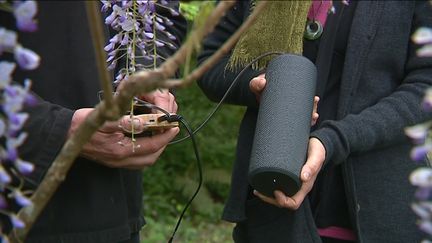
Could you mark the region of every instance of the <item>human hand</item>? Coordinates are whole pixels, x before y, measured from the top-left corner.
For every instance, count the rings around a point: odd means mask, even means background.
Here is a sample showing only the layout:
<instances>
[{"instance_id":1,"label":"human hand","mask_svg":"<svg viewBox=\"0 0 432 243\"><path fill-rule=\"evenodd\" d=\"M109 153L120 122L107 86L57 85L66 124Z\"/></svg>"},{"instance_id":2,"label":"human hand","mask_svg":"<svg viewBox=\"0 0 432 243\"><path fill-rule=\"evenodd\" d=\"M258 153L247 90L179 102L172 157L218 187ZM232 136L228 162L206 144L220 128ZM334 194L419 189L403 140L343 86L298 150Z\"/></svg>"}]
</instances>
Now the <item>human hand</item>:
<instances>
[{"instance_id":1,"label":"human hand","mask_svg":"<svg viewBox=\"0 0 432 243\"><path fill-rule=\"evenodd\" d=\"M254 93L258 102L260 102L261 96L262 93L266 85L265 73L263 73L258 76L253 78L249 83L249 87L252 93Z\"/></svg>"},{"instance_id":2,"label":"human hand","mask_svg":"<svg viewBox=\"0 0 432 243\"><path fill-rule=\"evenodd\" d=\"M294 210L298 209L308 193L310 192L313 186L317 176L324 162L326 153L325 149L321 141L316 138L309 138L308 157L306 162L301 171L301 176L302 184L300 190L296 194L291 197L286 196L283 192L276 190L274 193L275 198L268 197L256 191L253 193L262 200L273 205L283 208L286 208Z\"/></svg>"},{"instance_id":3,"label":"human hand","mask_svg":"<svg viewBox=\"0 0 432 243\"><path fill-rule=\"evenodd\" d=\"M250 90L254 93L256 97L258 102L260 102L261 95L266 85L265 73L264 73L252 79L251 80L249 84ZM317 111L318 101L319 103L319 98L320 97L316 96L314 98L314 102L312 115L311 126L315 125L319 117L319 115Z\"/></svg>"},{"instance_id":4,"label":"human hand","mask_svg":"<svg viewBox=\"0 0 432 243\"><path fill-rule=\"evenodd\" d=\"M116 122L107 122L100 128L96 131L88 142L83 148L80 155L95 161L109 167L119 168L140 169L153 165L156 161L167 145L179 132L179 128L172 128L157 134L150 137L136 137L134 142L124 134L124 130L131 130L131 125L133 121L135 131L143 130L143 122L139 117L135 117L131 120L130 116L125 116ZM156 91L140 97L160 107L171 113L175 113L178 109L173 95L168 92L160 91ZM68 138L75 131L93 109L87 108L76 110L73 116L71 126L68 133Z\"/></svg>"},{"instance_id":5,"label":"human hand","mask_svg":"<svg viewBox=\"0 0 432 243\"><path fill-rule=\"evenodd\" d=\"M161 108L169 112L170 113L176 113L178 108L174 95L169 92L169 90L165 89L159 89L147 94L145 94L140 96L140 100L141 99ZM159 111L154 111L157 112Z\"/></svg>"}]
</instances>

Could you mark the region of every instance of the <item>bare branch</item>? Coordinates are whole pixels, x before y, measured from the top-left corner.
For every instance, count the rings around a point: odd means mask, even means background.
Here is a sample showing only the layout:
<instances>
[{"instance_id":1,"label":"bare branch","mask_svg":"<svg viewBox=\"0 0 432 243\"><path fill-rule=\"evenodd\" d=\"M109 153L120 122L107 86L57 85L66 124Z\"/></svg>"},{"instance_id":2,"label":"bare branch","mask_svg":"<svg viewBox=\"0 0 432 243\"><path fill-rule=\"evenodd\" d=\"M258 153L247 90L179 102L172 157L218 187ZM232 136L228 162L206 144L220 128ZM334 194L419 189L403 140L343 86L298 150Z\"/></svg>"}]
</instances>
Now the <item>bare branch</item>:
<instances>
[{"instance_id":1,"label":"bare branch","mask_svg":"<svg viewBox=\"0 0 432 243\"><path fill-rule=\"evenodd\" d=\"M188 86L193 82L199 78L205 73L214 65L215 65L218 60L229 52L237 42L240 38L243 33L252 25L261 12L266 6L269 3L266 1L260 1L255 8L251 15L247 19L231 37L211 56L203 63L198 67L190 74L186 77L182 79L169 80L165 82L164 88L171 88Z\"/></svg>"},{"instance_id":2,"label":"bare branch","mask_svg":"<svg viewBox=\"0 0 432 243\"><path fill-rule=\"evenodd\" d=\"M104 99L106 103L107 107L112 108L107 110L109 116L118 116L119 111L117 109L113 109L113 90L111 85L112 81L111 75L109 73L106 66L106 54L103 49L105 40L103 30L102 28L103 24L101 20L100 12L98 9L98 1L85 1L86 9L89 27L92 38L95 55L96 62L98 70L98 74L104 94Z\"/></svg>"},{"instance_id":3,"label":"bare branch","mask_svg":"<svg viewBox=\"0 0 432 243\"><path fill-rule=\"evenodd\" d=\"M173 57L169 58L159 69L150 71L142 71L132 75L129 78L123 85L118 95L113 98L112 104L108 106L106 100L98 104L83 123L65 144L59 154L50 167L38 188L34 193L31 198L33 205L29 207L24 208L18 212L18 217L24 222L25 227L21 229L16 229L10 233L9 237L12 242L23 242L31 227L61 183L63 182L74 161L79 154L84 145L98 128L103 125L104 121L118 119L121 117L121 113L114 114L110 114L108 110L114 109L122 111L127 109L131 100L135 95L148 92L162 86L164 81L169 77L174 76L175 72L184 61L189 49L192 48L193 41L187 41L176 53ZM224 1L219 4L208 19L205 25L201 28L196 30L191 33L192 38L202 40L205 34L211 31L223 15L234 3L233 1Z\"/></svg>"},{"instance_id":4,"label":"bare branch","mask_svg":"<svg viewBox=\"0 0 432 243\"><path fill-rule=\"evenodd\" d=\"M193 44L195 43L194 40L201 40L209 33L213 31L214 27L218 24L220 19L222 18L226 11L235 5L235 1L220 1L212 13L207 19L205 23L202 28L197 29L195 35L190 35L185 44L171 57L164 62L157 70L159 70L165 74L169 74L173 73L178 69L180 64L184 62L187 54L194 48ZM164 76L164 79L167 79L173 76L171 75L169 76Z\"/></svg>"}]
</instances>

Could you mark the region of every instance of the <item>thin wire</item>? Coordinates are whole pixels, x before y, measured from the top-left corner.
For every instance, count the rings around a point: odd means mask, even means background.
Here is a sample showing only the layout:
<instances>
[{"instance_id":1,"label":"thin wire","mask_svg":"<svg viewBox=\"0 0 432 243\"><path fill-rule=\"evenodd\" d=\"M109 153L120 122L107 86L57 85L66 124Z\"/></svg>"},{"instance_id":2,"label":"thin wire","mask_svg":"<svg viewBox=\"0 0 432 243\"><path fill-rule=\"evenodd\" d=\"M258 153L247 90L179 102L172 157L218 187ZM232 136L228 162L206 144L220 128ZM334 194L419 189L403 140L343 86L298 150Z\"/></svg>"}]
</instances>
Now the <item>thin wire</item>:
<instances>
[{"instance_id":1,"label":"thin wire","mask_svg":"<svg viewBox=\"0 0 432 243\"><path fill-rule=\"evenodd\" d=\"M179 121L186 129L188 133L188 136L174 141L168 144L173 144L181 142L189 138L191 138L192 143L197 163L199 179L197 188L192 196L186 204L181 213L171 236L167 243L172 243L172 242L186 212L197 195L198 194L203 183L203 177L201 161L198 148L195 137L194 135L205 125L206 125L211 118L220 107L223 102L226 98L233 87L238 81L239 79L248 68L260 59L270 55L280 55L285 53L279 52L269 52L259 56L253 60L242 69L230 85L222 98L213 110L209 114L204 121L198 128L193 131L186 120L182 116L174 114L174 116L167 111L162 108L135 97L134 98L135 101L146 107L158 110L165 114L167 122ZM102 93L98 93L99 97Z\"/></svg>"},{"instance_id":2,"label":"thin wire","mask_svg":"<svg viewBox=\"0 0 432 243\"><path fill-rule=\"evenodd\" d=\"M140 106L143 106L147 108L158 110L165 114L168 118L169 117L172 115L169 112L163 109L162 108L150 103L140 99L136 97L134 97L134 100L137 101Z\"/></svg>"},{"instance_id":3,"label":"thin wire","mask_svg":"<svg viewBox=\"0 0 432 243\"><path fill-rule=\"evenodd\" d=\"M242 75L250 67L255 63L261 59L270 55L281 55L286 53L280 52L268 52L259 56L254 59L243 68L235 78L219 102L213 110L209 113L205 119L191 134L195 134L204 127L213 116L220 107L225 100L229 93ZM182 142L190 137L190 135L187 135L187 136L171 142L168 144L171 145L176 144Z\"/></svg>"},{"instance_id":4,"label":"thin wire","mask_svg":"<svg viewBox=\"0 0 432 243\"><path fill-rule=\"evenodd\" d=\"M183 218L185 213L198 193L201 187L203 182L202 167L197 144L193 133L192 130L185 119L183 117L179 116L177 117L179 117L178 121L180 121L186 129L190 136L193 146L196 158L199 175L199 179L198 186L195 191L193 195L187 203L184 208L178 220L171 237L170 238L168 242L168 243L172 243L173 240L178 229Z\"/></svg>"},{"instance_id":5,"label":"thin wire","mask_svg":"<svg viewBox=\"0 0 432 243\"><path fill-rule=\"evenodd\" d=\"M168 242L168 243L172 242L178 229L185 214L190 205L197 195L201 188L203 183L203 177L201 161L197 144L193 133L188 123L182 116L174 114L170 114L169 112L162 108L144 101L138 98L134 99L142 103L142 105L151 108L158 110L162 112L166 115L165 119L169 122L179 121L186 129L190 136L196 158L199 178L198 185L194 193L185 206L182 211L177 222L173 232Z\"/></svg>"}]
</instances>

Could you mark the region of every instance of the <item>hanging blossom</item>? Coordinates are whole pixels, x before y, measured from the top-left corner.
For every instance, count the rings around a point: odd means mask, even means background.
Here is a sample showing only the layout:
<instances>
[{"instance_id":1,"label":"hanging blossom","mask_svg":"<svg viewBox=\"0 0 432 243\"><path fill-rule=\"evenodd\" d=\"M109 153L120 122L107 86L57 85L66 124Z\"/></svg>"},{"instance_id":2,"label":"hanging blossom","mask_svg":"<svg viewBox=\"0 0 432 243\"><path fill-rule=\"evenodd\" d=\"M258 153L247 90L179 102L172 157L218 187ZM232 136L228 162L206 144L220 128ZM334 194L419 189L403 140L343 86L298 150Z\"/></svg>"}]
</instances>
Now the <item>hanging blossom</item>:
<instances>
[{"instance_id":1,"label":"hanging blossom","mask_svg":"<svg viewBox=\"0 0 432 243\"><path fill-rule=\"evenodd\" d=\"M417 169L411 173L410 178L411 184L417 187L415 195L415 201L412 205L412 208L419 218L418 221L418 225L421 230L429 235L429 238L432 237L432 170L430 162L432 159L432 121L428 121L405 129L406 135L411 138L415 146L411 151L410 157L415 161L429 161L429 167L422 167ZM412 36L412 41L416 44L420 45L420 47L417 51L417 56L431 58L432 56L432 28L422 27L417 29ZM432 112L432 88L426 90L422 105L424 112ZM431 240L425 239L423 243L432 242Z\"/></svg>"},{"instance_id":2,"label":"hanging blossom","mask_svg":"<svg viewBox=\"0 0 432 243\"><path fill-rule=\"evenodd\" d=\"M171 8L168 1L163 0L119 1L114 0L106 1L102 0L102 11L109 15L105 18L105 24L109 26L116 31L115 35L110 39L108 44L103 48L108 54L107 62L109 71L115 69L120 60L125 63L119 70L114 81L114 85L116 86L130 75L140 70L157 68L158 62L165 59L160 55L157 48L166 47L176 50L176 46L171 43L177 38L167 30L167 26L173 25L173 23L169 18L158 13L158 9L169 13L173 16L179 15L178 10ZM132 121L131 130L132 147L132 151L135 151L135 136L136 130ZM131 120L133 119L134 110L138 102L132 99L130 112Z\"/></svg>"},{"instance_id":3,"label":"hanging blossom","mask_svg":"<svg viewBox=\"0 0 432 243\"><path fill-rule=\"evenodd\" d=\"M23 223L11 208L12 206L27 207L32 205L31 201L28 197L28 192L23 191L23 177L31 173L34 168L33 164L20 158L18 151L19 146L23 144L27 136L26 132L21 132L22 127L28 118L28 114L22 111L23 106L28 105L34 105L36 101L35 97L30 94L30 90L31 84L30 80L25 80L23 87L12 80L12 75L16 67L25 70L34 70L39 66L40 58L36 53L22 46L18 41L17 33L0 26L0 142L0 184L0 213L8 217L13 228L21 228L25 226ZM17 1L9 2L4 0L0 2L0 10L5 10L13 14L16 20L16 26L19 31L35 31L37 28L36 22L34 18L37 12L37 5L35 1ZM14 57L16 62L6 61L1 55L5 53L11 53ZM1 242L8 242L7 236L2 234L3 228L0 232Z\"/></svg>"},{"instance_id":4,"label":"hanging blossom","mask_svg":"<svg viewBox=\"0 0 432 243\"><path fill-rule=\"evenodd\" d=\"M172 21L167 17L161 15L155 10L159 8L169 11L172 16L176 16L180 14L176 9L170 8L168 1L145 0L141 1L119 1L114 0L110 1L103 1L102 11L110 13L105 19L105 23L117 32L110 40L104 49L108 54L107 62L109 63L108 69L113 70L116 66L118 62L122 58L126 60L126 65L121 68L114 82L116 84L138 70L155 68L158 60L163 60L164 58L158 54L157 48L166 46L173 49L177 48L170 41L177 39L174 35L168 32L166 27L173 25ZM140 64L140 59L144 60Z\"/></svg>"}]
</instances>

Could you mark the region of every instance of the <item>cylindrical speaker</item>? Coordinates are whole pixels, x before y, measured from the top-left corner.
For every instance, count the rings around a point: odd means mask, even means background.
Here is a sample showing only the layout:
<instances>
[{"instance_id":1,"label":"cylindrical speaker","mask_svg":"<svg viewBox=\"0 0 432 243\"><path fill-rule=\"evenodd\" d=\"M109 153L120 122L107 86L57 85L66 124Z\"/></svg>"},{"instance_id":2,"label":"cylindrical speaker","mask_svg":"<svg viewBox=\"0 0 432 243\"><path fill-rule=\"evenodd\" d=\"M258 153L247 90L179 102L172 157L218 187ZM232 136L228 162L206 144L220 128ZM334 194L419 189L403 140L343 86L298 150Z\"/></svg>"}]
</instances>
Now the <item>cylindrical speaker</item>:
<instances>
[{"instance_id":1,"label":"cylindrical speaker","mask_svg":"<svg viewBox=\"0 0 432 243\"><path fill-rule=\"evenodd\" d=\"M317 74L315 65L308 59L302 56L285 54L272 59L267 68L265 76L267 83L261 97L249 168L249 181L254 189L267 196L274 197L274 191L279 190L290 196L294 195L299 189L301 185L300 175L301 169L306 159L315 91Z\"/></svg>"}]
</instances>

